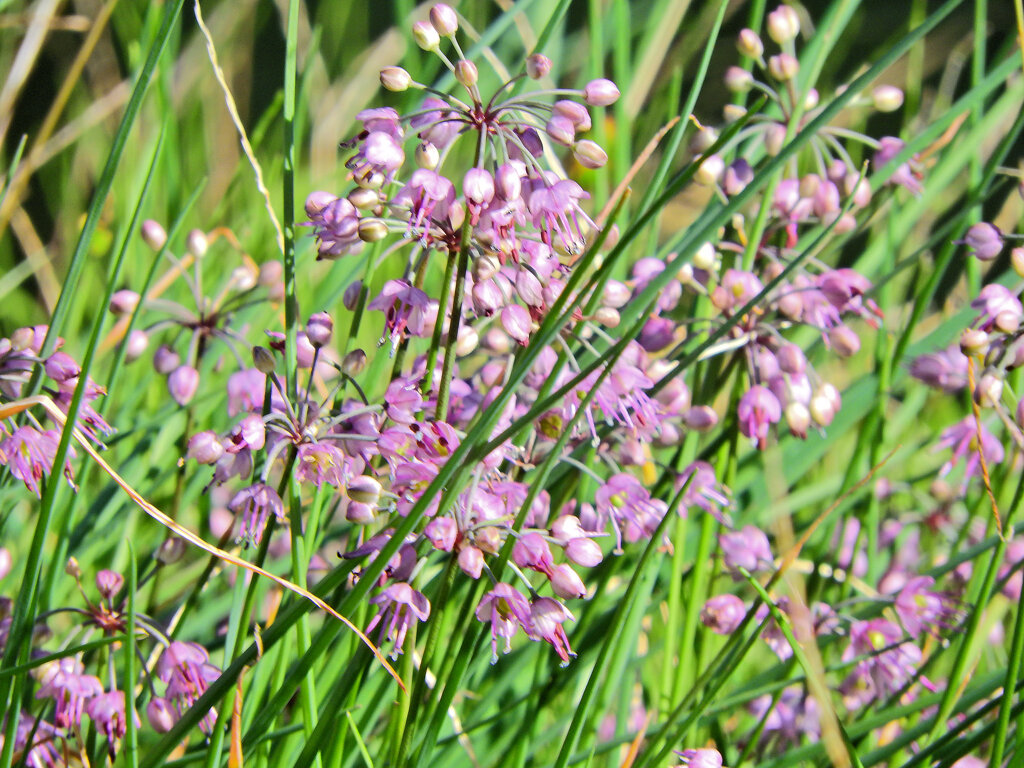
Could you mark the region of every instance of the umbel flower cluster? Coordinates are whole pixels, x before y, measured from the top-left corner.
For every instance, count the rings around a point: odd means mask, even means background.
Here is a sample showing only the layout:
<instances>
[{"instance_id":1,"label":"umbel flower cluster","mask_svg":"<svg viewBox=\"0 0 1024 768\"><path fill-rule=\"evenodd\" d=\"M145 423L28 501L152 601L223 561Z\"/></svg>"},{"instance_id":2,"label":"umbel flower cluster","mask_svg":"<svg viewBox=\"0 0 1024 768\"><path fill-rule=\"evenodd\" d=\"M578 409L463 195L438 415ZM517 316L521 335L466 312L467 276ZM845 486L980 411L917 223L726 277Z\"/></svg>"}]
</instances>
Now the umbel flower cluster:
<instances>
[{"instance_id":1,"label":"umbel flower cluster","mask_svg":"<svg viewBox=\"0 0 1024 768\"><path fill-rule=\"evenodd\" d=\"M186 255L171 264L193 298L189 307L126 289L114 295L111 311L150 323L125 337L125 354L134 360L158 337L153 362L174 401L190 413L181 463L210 490L210 530L271 559L295 547L274 529L287 523L295 534L332 523L331 551L296 565L303 570L337 554L352 562L351 588L387 546L391 558L373 580L365 631L392 655L412 654L419 624L430 622L442 564L479 587L473 618L490 636L491 662L523 640L549 643L563 665L572 661L574 608L591 593L587 571L638 543L672 549L664 530L678 516L698 515L718 532L716 558L733 582L704 605L700 621L722 636L757 621L767 647L786 663L793 655L788 627L833 646L843 674L834 681L849 714L933 685L922 673L924 643L959 623L963 568L942 588L930 575L905 515L888 520L877 542L890 561L868 585L864 534L854 518L835 530L833 578L856 587L875 612L863 615L854 604L751 599L744 590L777 574L779 563L768 535L754 525L732 526L742 515L730 496L727 466L712 466L712 440L740 435L751 452L827 429L843 406L839 388L809 361L809 345L824 347L814 360L858 355L862 337L885 322L864 274L828 263L827 248L808 253L807 241L857 232L882 194L920 195L924 179L919 161L894 162L904 143L825 126L770 186L693 253L621 257L620 232L592 208L585 182L609 157L587 134L620 95L615 83L601 77L578 89L549 87L551 61L533 53L519 74L493 86L461 48L457 13L440 3L412 28L417 43L441 62L454 82L451 92L419 83L404 68L386 67L379 76L385 90L419 97L409 112L379 107L358 113L359 131L344 143L346 186L340 193L314 190L304 204L318 259L364 264L363 277L347 287L341 310L313 312L293 341L274 329L257 345L234 320L251 304L283 298L282 264L242 262L213 293L203 293L202 259L223 230L189 235ZM774 56L753 30L742 30L737 45L755 69L728 69L725 85L737 95L721 131L703 126L692 139L688 170L716 204L730 204L754 182L756 171L822 110L817 92L797 88L799 18L786 5L767 15ZM1007 407L1006 372L1021 364L1021 291L991 282L972 303L980 314L955 348L917 359L911 375L949 393L968 387L979 410L944 432L939 446L953 449L942 478L963 460L963 490L1005 456L990 428L998 420L1023 447L1024 406ZM55 764L57 743L75 737L85 716L107 737L112 756L131 716L112 661L92 675L84 658L67 657L42 669L36 696L53 703L48 720L22 716L16 735L31 764ZM152 651L143 679L147 725L168 732L220 674L203 645L175 640L174 629L139 611L135 619ZM42 357L46 327L22 329L0 341L0 404L16 401L40 365L44 392L65 411L81 370L63 351ZM819 704L804 685L795 685L751 702L760 752L820 736ZM0 459L35 494L52 467L59 433L27 413L0 423ZM71 609L89 633L122 634L126 620L122 575L104 570L95 576L99 599ZM226 411L213 426L193 419L201 367L213 348L226 353ZM983 261L998 257L1008 236L979 223L964 242ZM90 380L77 425L94 442L111 430L91 404L104 392ZM901 106L901 92L884 85L854 105L888 112ZM140 579L143 584L181 556L181 543L171 539ZM679 752L684 765L722 766L714 748ZM954 491L935 492L937 526L950 524ZM1010 568L1024 557L1021 546L1007 551L1004 590L1020 595ZM488 424L486 451L460 451L479 424ZM165 251L166 236L157 222L147 222L143 235L154 250ZM866 173L885 170L891 189L873 196ZM467 481L456 487L440 481L455 456ZM359 325L373 324L376 349L356 349ZM766 97L759 112L737 106L747 92ZM898 489L879 486L876 501L895 507ZM201 714L205 734L219 728L214 710ZM679 364L703 340L698 367ZM617 329L632 317L637 332L620 339ZM1013 263L1024 275L1024 251L1015 249ZM348 319L348 333L336 333L335 317ZM529 369L511 383L522 359ZM599 272L606 258L618 271Z\"/></svg>"}]
</instances>

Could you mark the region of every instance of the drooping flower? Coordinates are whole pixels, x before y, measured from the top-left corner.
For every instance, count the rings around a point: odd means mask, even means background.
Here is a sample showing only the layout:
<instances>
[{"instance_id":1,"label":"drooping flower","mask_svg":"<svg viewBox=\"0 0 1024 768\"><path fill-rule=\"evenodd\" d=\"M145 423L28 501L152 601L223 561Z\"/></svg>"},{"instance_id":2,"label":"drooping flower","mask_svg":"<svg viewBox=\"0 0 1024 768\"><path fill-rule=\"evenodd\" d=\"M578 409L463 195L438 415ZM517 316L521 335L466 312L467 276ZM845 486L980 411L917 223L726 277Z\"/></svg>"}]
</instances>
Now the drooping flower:
<instances>
[{"instance_id":1,"label":"drooping flower","mask_svg":"<svg viewBox=\"0 0 1024 768\"><path fill-rule=\"evenodd\" d=\"M103 693L102 685L96 676L84 674L83 664L73 657L64 657L54 662L44 670L41 680L41 686L35 697L53 699L56 705L54 721L58 727L67 728L72 727L79 728L86 701Z\"/></svg>"},{"instance_id":2,"label":"drooping flower","mask_svg":"<svg viewBox=\"0 0 1024 768\"><path fill-rule=\"evenodd\" d=\"M379 606L379 611L366 628L367 635L380 625L380 642L391 641L395 644L391 657L401 654L406 634L415 621L426 621L430 613L430 603L424 595L404 582L398 582L390 585L375 597L371 598L370 602Z\"/></svg>"},{"instance_id":3,"label":"drooping flower","mask_svg":"<svg viewBox=\"0 0 1024 768\"><path fill-rule=\"evenodd\" d=\"M758 447L763 450L767 444L767 435L771 424L778 423L782 415L780 402L769 389L759 385L754 385L741 398L737 407L737 413L740 431L743 435L754 440Z\"/></svg>"},{"instance_id":4,"label":"drooping flower","mask_svg":"<svg viewBox=\"0 0 1024 768\"><path fill-rule=\"evenodd\" d=\"M242 539L249 540L255 545L259 544L264 529L271 514L280 522L285 519L283 503L276 491L263 483L258 483L237 492L228 505L231 510L242 516L242 525L240 535Z\"/></svg>"},{"instance_id":5,"label":"drooping flower","mask_svg":"<svg viewBox=\"0 0 1024 768\"><path fill-rule=\"evenodd\" d=\"M529 634L531 625L531 613L530 604L524 596L509 584L500 581L483 598L476 610L476 616L479 621L491 624L492 644L492 664L498 660L497 639L501 637L505 638L505 653L511 651L511 638L521 628Z\"/></svg>"},{"instance_id":6,"label":"drooping flower","mask_svg":"<svg viewBox=\"0 0 1024 768\"><path fill-rule=\"evenodd\" d=\"M380 294L368 304L368 309L386 312L386 337L390 339L395 348L406 332L416 336L423 335L426 324L426 313L432 302L426 293L401 280L389 280L384 286Z\"/></svg>"},{"instance_id":7,"label":"drooping flower","mask_svg":"<svg viewBox=\"0 0 1024 768\"><path fill-rule=\"evenodd\" d=\"M534 600L530 608L530 633L540 639L551 644L562 660L563 664L568 663L570 656L576 656L569 645L568 639L562 624L566 621L575 619L566 607L556 600L545 597L541 597Z\"/></svg>"},{"instance_id":8,"label":"drooping flower","mask_svg":"<svg viewBox=\"0 0 1024 768\"><path fill-rule=\"evenodd\" d=\"M621 551L624 531L626 539L633 541L639 538L652 535L667 510L667 504L659 499L652 499L649 491L633 476L625 473L619 473L612 476L596 493L596 510L598 527L603 529L610 521L615 531L617 551Z\"/></svg>"},{"instance_id":9,"label":"drooping flower","mask_svg":"<svg viewBox=\"0 0 1024 768\"><path fill-rule=\"evenodd\" d=\"M964 488L969 480L976 475L980 468L982 454L988 466L1002 462L1004 455L1004 447L983 425L979 426L973 416L968 416L959 422L944 430L941 434L935 450L946 448L952 448L952 455L940 470L940 477L947 475L957 463L966 458L964 476ZM980 430L981 437L980 452L977 438Z\"/></svg>"}]
</instances>

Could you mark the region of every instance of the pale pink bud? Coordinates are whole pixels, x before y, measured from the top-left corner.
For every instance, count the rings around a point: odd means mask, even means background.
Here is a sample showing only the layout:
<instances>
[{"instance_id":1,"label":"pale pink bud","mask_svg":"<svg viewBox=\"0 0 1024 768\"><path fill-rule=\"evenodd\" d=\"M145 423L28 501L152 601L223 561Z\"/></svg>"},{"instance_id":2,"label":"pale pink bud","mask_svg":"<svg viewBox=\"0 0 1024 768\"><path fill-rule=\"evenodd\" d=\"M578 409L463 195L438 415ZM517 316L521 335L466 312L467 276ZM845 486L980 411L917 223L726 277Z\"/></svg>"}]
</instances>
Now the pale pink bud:
<instances>
[{"instance_id":1,"label":"pale pink bud","mask_svg":"<svg viewBox=\"0 0 1024 768\"><path fill-rule=\"evenodd\" d=\"M121 574L111 570L104 569L98 572L96 576L96 582L97 588L102 597L109 600L113 598L120 590L124 583L124 579Z\"/></svg>"},{"instance_id":2,"label":"pale pink bud","mask_svg":"<svg viewBox=\"0 0 1024 768\"><path fill-rule=\"evenodd\" d=\"M347 287L343 294L342 301L344 307L350 311L354 311L357 305L359 296L363 288L363 284L361 280L356 280Z\"/></svg>"},{"instance_id":3,"label":"pale pink bud","mask_svg":"<svg viewBox=\"0 0 1024 768\"><path fill-rule=\"evenodd\" d=\"M138 329L134 329L128 336L125 345L125 358L127 362L132 362L139 358L145 351L148 346L149 338L145 331Z\"/></svg>"},{"instance_id":4,"label":"pale pink bud","mask_svg":"<svg viewBox=\"0 0 1024 768\"><path fill-rule=\"evenodd\" d=\"M528 343L532 325L529 314L521 305L512 304L506 306L502 309L500 317L502 326L509 335L520 344L524 346Z\"/></svg>"},{"instance_id":5,"label":"pale pink bud","mask_svg":"<svg viewBox=\"0 0 1024 768\"><path fill-rule=\"evenodd\" d=\"M592 539L582 536L568 540L564 548L567 559L574 563L583 567L594 567L603 560L603 554L599 545Z\"/></svg>"},{"instance_id":6,"label":"pale pink bud","mask_svg":"<svg viewBox=\"0 0 1024 768\"><path fill-rule=\"evenodd\" d=\"M559 564L554 569L550 579L553 591L558 596L564 599L576 599L583 598L586 594L586 588L581 578L568 564Z\"/></svg>"},{"instance_id":7,"label":"pale pink bud","mask_svg":"<svg viewBox=\"0 0 1024 768\"><path fill-rule=\"evenodd\" d=\"M434 547L439 550L449 552L453 549L458 533L458 527L456 521L449 517L435 517L424 527L424 534Z\"/></svg>"},{"instance_id":8,"label":"pale pink bud","mask_svg":"<svg viewBox=\"0 0 1024 768\"><path fill-rule=\"evenodd\" d=\"M753 75L747 70L741 67L736 66L732 66L727 69L724 79L726 88L733 93L744 93L750 90L753 85L754 81Z\"/></svg>"},{"instance_id":9,"label":"pale pink bud","mask_svg":"<svg viewBox=\"0 0 1024 768\"><path fill-rule=\"evenodd\" d=\"M590 140L583 140L576 142L573 146L573 154L577 161L582 166L589 169L595 169L603 167L608 161L607 153L597 143Z\"/></svg>"},{"instance_id":10,"label":"pale pink bud","mask_svg":"<svg viewBox=\"0 0 1024 768\"><path fill-rule=\"evenodd\" d=\"M452 7L446 4L440 3L433 6L429 13L430 23L440 36L447 37L453 36L458 31L458 19L456 13Z\"/></svg>"},{"instance_id":11,"label":"pale pink bud","mask_svg":"<svg viewBox=\"0 0 1024 768\"><path fill-rule=\"evenodd\" d=\"M963 241L980 261L989 261L995 259L1001 252L1003 245L1002 237L998 228L988 222L979 222L969 228Z\"/></svg>"},{"instance_id":12,"label":"pale pink bud","mask_svg":"<svg viewBox=\"0 0 1024 768\"><path fill-rule=\"evenodd\" d=\"M361 220L358 226L358 235L361 241L369 243L376 242L387 236L388 232L387 226L382 220L373 218Z\"/></svg>"},{"instance_id":13,"label":"pale pink bud","mask_svg":"<svg viewBox=\"0 0 1024 768\"><path fill-rule=\"evenodd\" d=\"M519 198L521 194L521 176L519 171L513 166L509 164L503 164L497 169L496 186L496 190L501 197L508 202Z\"/></svg>"},{"instance_id":14,"label":"pale pink bud","mask_svg":"<svg viewBox=\"0 0 1024 768\"><path fill-rule=\"evenodd\" d=\"M308 217L313 218L329 205L337 200L336 196L328 192L318 190L310 193L305 200L304 209Z\"/></svg>"},{"instance_id":15,"label":"pale pink bud","mask_svg":"<svg viewBox=\"0 0 1024 768\"><path fill-rule=\"evenodd\" d=\"M552 537L562 545L574 539L586 536L579 518L573 515L562 515L553 522L550 528L550 532Z\"/></svg>"},{"instance_id":16,"label":"pale pink bud","mask_svg":"<svg viewBox=\"0 0 1024 768\"><path fill-rule=\"evenodd\" d=\"M615 103L618 99L620 95L619 89L612 81L602 78L594 80L587 84L583 91L583 98L590 106L608 106Z\"/></svg>"},{"instance_id":17,"label":"pale pink bud","mask_svg":"<svg viewBox=\"0 0 1024 768\"><path fill-rule=\"evenodd\" d=\"M436 168L440 161L440 153L437 147L433 143L426 141L422 141L417 147L415 154L415 161L418 167L432 170Z\"/></svg>"},{"instance_id":18,"label":"pale pink bud","mask_svg":"<svg viewBox=\"0 0 1024 768\"><path fill-rule=\"evenodd\" d=\"M802 402L794 401L785 406L784 416L792 434L801 437L805 437L810 426L811 420L811 414L807 407Z\"/></svg>"},{"instance_id":19,"label":"pale pink bud","mask_svg":"<svg viewBox=\"0 0 1024 768\"><path fill-rule=\"evenodd\" d=\"M620 313L616 309L609 307L600 307L595 312L593 316L594 321L606 327L611 328L618 327L621 321Z\"/></svg>"},{"instance_id":20,"label":"pale pink bud","mask_svg":"<svg viewBox=\"0 0 1024 768\"><path fill-rule=\"evenodd\" d=\"M793 8L782 4L767 16L767 28L769 36L777 43L782 45L795 39L799 33L800 29L799 17Z\"/></svg>"},{"instance_id":21,"label":"pale pink bud","mask_svg":"<svg viewBox=\"0 0 1024 768\"><path fill-rule=\"evenodd\" d=\"M494 179L490 172L483 168L471 168L465 175L463 185L464 193L466 200L476 205L482 205L491 201L495 193L495 184Z\"/></svg>"},{"instance_id":22,"label":"pale pink bud","mask_svg":"<svg viewBox=\"0 0 1024 768\"><path fill-rule=\"evenodd\" d=\"M683 416L683 420L688 428L700 432L705 432L710 430L716 426L718 422L718 418L717 414L710 406L704 405L691 407Z\"/></svg>"},{"instance_id":23,"label":"pale pink bud","mask_svg":"<svg viewBox=\"0 0 1024 768\"><path fill-rule=\"evenodd\" d=\"M904 94L901 89L890 85L879 85L873 89L872 96L873 105L879 112L893 112L899 109L903 105L904 99Z\"/></svg>"},{"instance_id":24,"label":"pale pink bud","mask_svg":"<svg viewBox=\"0 0 1024 768\"><path fill-rule=\"evenodd\" d=\"M456 62L454 73L456 80L463 85L468 88L475 86L479 78L478 70L475 64L468 60L463 59Z\"/></svg>"},{"instance_id":25,"label":"pale pink bud","mask_svg":"<svg viewBox=\"0 0 1024 768\"><path fill-rule=\"evenodd\" d=\"M148 702L146 709L147 718L154 731L161 734L169 732L177 722L178 716L173 706L168 699L160 697L155 697Z\"/></svg>"},{"instance_id":26,"label":"pale pink bud","mask_svg":"<svg viewBox=\"0 0 1024 768\"><path fill-rule=\"evenodd\" d=\"M349 482L346 487L346 491L350 499L354 501L370 505L377 505L382 489L382 487L379 481L372 477L367 475L360 475Z\"/></svg>"},{"instance_id":27,"label":"pale pink bud","mask_svg":"<svg viewBox=\"0 0 1024 768\"><path fill-rule=\"evenodd\" d=\"M538 80L548 75L552 67L552 63L550 59L542 54L534 53L529 56L526 61L526 70L528 75L531 79Z\"/></svg>"},{"instance_id":28,"label":"pale pink bud","mask_svg":"<svg viewBox=\"0 0 1024 768\"><path fill-rule=\"evenodd\" d=\"M716 155L709 155L701 164L697 169L694 176L695 182L704 186L714 186L721 177L724 171L724 162L720 156Z\"/></svg>"},{"instance_id":29,"label":"pale pink bud","mask_svg":"<svg viewBox=\"0 0 1024 768\"><path fill-rule=\"evenodd\" d=\"M190 402L196 393L199 383L199 372L193 367L186 365L181 365L170 373L167 380L169 393L179 406L185 406Z\"/></svg>"},{"instance_id":30,"label":"pale pink bud","mask_svg":"<svg viewBox=\"0 0 1024 768\"><path fill-rule=\"evenodd\" d=\"M840 325L831 329L828 333L828 339L832 347L840 357L849 357L857 353L860 348L860 340L857 334L852 329L845 325Z\"/></svg>"},{"instance_id":31,"label":"pale pink bud","mask_svg":"<svg viewBox=\"0 0 1024 768\"><path fill-rule=\"evenodd\" d=\"M786 344L777 351L776 356L780 369L787 373L796 374L803 373L806 369L806 358L800 347L794 344Z\"/></svg>"},{"instance_id":32,"label":"pale pink bud","mask_svg":"<svg viewBox=\"0 0 1024 768\"><path fill-rule=\"evenodd\" d=\"M799 70L799 63L795 57L786 53L783 53L770 57L768 64L768 70L772 77L781 82L785 82L795 77Z\"/></svg>"},{"instance_id":33,"label":"pale pink bud","mask_svg":"<svg viewBox=\"0 0 1024 768\"><path fill-rule=\"evenodd\" d=\"M545 126L545 131L553 141L567 147L572 145L575 138L575 129L571 120L564 116L555 114L549 119Z\"/></svg>"},{"instance_id":34,"label":"pale pink bud","mask_svg":"<svg viewBox=\"0 0 1024 768\"><path fill-rule=\"evenodd\" d=\"M737 47L741 55L757 60L762 57L764 50L764 45L757 33L751 29L745 28L740 31L737 41Z\"/></svg>"},{"instance_id":35,"label":"pale pink bud","mask_svg":"<svg viewBox=\"0 0 1024 768\"><path fill-rule=\"evenodd\" d=\"M224 452L224 448L218 436L210 430L197 433L190 438L187 450L187 457L194 459L201 464L214 464L220 459Z\"/></svg>"},{"instance_id":36,"label":"pale pink bud","mask_svg":"<svg viewBox=\"0 0 1024 768\"><path fill-rule=\"evenodd\" d=\"M589 111L581 104L575 101L569 100L558 100L553 106L553 114L562 116L570 120L577 132L584 132L588 130L592 127L591 119Z\"/></svg>"},{"instance_id":37,"label":"pale pink bud","mask_svg":"<svg viewBox=\"0 0 1024 768\"><path fill-rule=\"evenodd\" d=\"M984 354L988 350L990 342L988 334L984 331L977 329L968 328L963 331L960 340L960 347L962 352L967 356Z\"/></svg>"},{"instance_id":38,"label":"pale pink bud","mask_svg":"<svg viewBox=\"0 0 1024 768\"><path fill-rule=\"evenodd\" d=\"M983 407L993 407L1000 402L1003 389L1003 380L994 374L988 373L981 376L974 394L974 399L977 404Z\"/></svg>"},{"instance_id":39,"label":"pale pink bud","mask_svg":"<svg viewBox=\"0 0 1024 768\"><path fill-rule=\"evenodd\" d=\"M155 557L161 563L165 565L173 564L183 557L187 546L184 540L175 536L171 536L163 542L157 550Z\"/></svg>"},{"instance_id":40,"label":"pale pink bud","mask_svg":"<svg viewBox=\"0 0 1024 768\"><path fill-rule=\"evenodd\" d=\"M380 72L380 82L385 89L394 92L402 92L408 89L412 83L412 77L405 69L395 66L389 66L384 68Z\"/></svg>"},{"instance_id":41,"label":"pale pink bud","mask_svg":"<svg viewBox=\"0 0 1024 768\"><path fill-rule=\"evenodd\" d=\"M780 123L771 123L765 128L764 133L765 150L771 156L776 156L781 152L785 143L786 135L786 126Z\"/></svg>"},{"instance_id":42,"label":"pale pink bud","mask_svg":"<svg viewBox=\"0 0 1024 768\"><path fill-rule=\"evenodd\" d=\"M193 254L197 258L202 258L206 253L208 249L208 240L205 233L201 230L197 229L193 229L188 234L186 241L186 247L189 253Z\"/></svg>"},{"instance_id":43,"label":"pale pink bud","mask_svg":"<svg viewBox=\"0 0 1024 768\"><path fill-rule=\"evenodd\" d=\"M132 290L124 289L115 292L111 297L109 308L112 313L116 315L124 315L134 312L138 305L140 300L139 294Z\"/></svg>"},{"instance_id":44,"label":"pale pink bud","mask_svg":"<svg viewBox=\"0 0 1024 768\"><path fill-rule=\"evenodd\" d=\"M180 365L180 356L172 349L166 345L162 345L155 351L153 361L155 370L160 374L165 375L169 374Z\"/></svg>"},{"instance_id":45,"label":"pale pink bud","mask_svg":"<svg viewBox=\"0 0 1024 768\"><path fill-rule=\"evenodd\" d=\"M481 575L484 563L484 556L482 551L476 547L472 546L467 546L460 551L458 557L458 565L462 571L472 578L477 579Z\"/></svg>"},{"instance_id":46,"label":"pale pink bud","mask_svg":"<svg viewBox=\"0 0 1024 768\"><path fill-rule=\"evenodd\" d=\"M357 524L364 525L373 523L376 518L376 507L368 504L350 500L346 507L346 519L350 522Z\"/></svg>"},{"instance_id":47,"label":"pale pink bud","mask_svg":"<svg viewBox=\"0 0 1024 768\"><path fill-rule=\"evenodd\" d=\"M438 48L440 41L440 36L434 27L427 21L417 21L412 26L412 31L415 42L422 49L426 51L432 51Z\"/></svg>"},{"instance_id":48,"label":"pale pink bud","mask_svg":"<svg viewBox=\"0 0 1024 768\"><path fill-rule=\"evenodd\" d=\"M167 242L167 236L166 232L161 224L154 220L148 219L143 222L141 226L141 235L145 243L155 251L161 250Z\"/></svg>"},{"instance_id":49,"label":"pale pink bud","mask_svg":"<svg viewBox=\"0 0 1024 768\"><path fill-rule=\"evenodd\" d=\"M360 349L355 349L346 354L342 361L341 366L343 372L350 376L355 376L361 373L366 368L367 362L367 356L364 350Z\"/></svg>"}]
</instances>

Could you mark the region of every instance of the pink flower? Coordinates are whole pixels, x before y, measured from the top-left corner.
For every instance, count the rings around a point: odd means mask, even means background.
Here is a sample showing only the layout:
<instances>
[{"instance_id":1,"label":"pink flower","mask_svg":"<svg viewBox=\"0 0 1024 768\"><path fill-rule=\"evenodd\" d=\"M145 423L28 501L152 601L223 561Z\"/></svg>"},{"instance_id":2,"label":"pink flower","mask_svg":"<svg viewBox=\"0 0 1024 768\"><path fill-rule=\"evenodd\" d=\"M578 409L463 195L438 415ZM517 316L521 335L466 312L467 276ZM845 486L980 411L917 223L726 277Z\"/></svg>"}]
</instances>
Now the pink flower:
<instances>
[{"instance_id":1,"label":"pink flower","mask_svg":"<svg viewBox=\"0 0 1024 768\"><path fill-rule=\"evenodd\" d=\"M542 597L534 600L530 608L530 634L552 645L562 660L563 664L568 663L570 656L576 656L569 645L567 636L562 625L566 620L574 620L572 614L559 602L551 598Z\"/></svg>"},{"instance_id":2,"label":"pink flower","mask_svg":"<svg viewBox=\"0 0 1024 768\"><path fill-rule=\"evenodd\" d=\"M492 663L497 662L497 639L501 637L505 638L505 653L511 651L511 639L520 627L529 634L531 623L531 612L530 605L524 596L508 583L497 583L484 597L476 610L476 616L479 621L491 623L492 643Z\"/></svg>"},{"instance_id":3,"label":"pink flower","mask_svg":"<svg viewBox=\"0 0 1024 768\"><path fill-rule=\"evenodd\" d=\"M107 736L109 757L113 760L116 754L116 743L125 736L126 726L125 695L123 691L115 690L92 697L86 707L86 712L100 731ZM141 726L141 722L133 712L137 727Z\"/></svg>"},{"instance_id":4,"label":"pink flower","mask_svg":"<svg viewBox=\"0 0 1024 768\"><path fill-rule=\"evenodd\" d=\"M659 499L652 499L648 490L632 475L620 473L611 477L596 493L596 511L599 525L602 529L610 520L615 530L617 551L621 551L624 528L629 540L636 540L642 536L651 536L667 510L667 504Z\"/></svg>"},{"instance_id":5,"label":"pink flower","mask_svg":"<svg viewBox=\"0 0 1024 768\"><path fill-rule=\"evenodd\" d=\"M94 676L83 674L83 665L73 657L65 657L54 662L44 670L41 680L42 685L35 698L51 698L56 702L55 722L58 727L67 728L72 727L79 728L86 701L103 693L103 688L98 678Z\"/></svg>"},{"instance_id":6,"label":"pink flower","mask_svg":"<svg viewBox=\"0 0 1024 768\"><path fill-rule=\"evenodd\" d=\"M367 626L367 635L380 624L380 642L394 641L393 658L401 653L407 631L414 621L426 621L430 613L430 603L424 595L402 581L391 585L369 601L381 607L378 613Z\"/></svg>"},{"instance_id":7,"label":"pink flower","mask_svg":"<svg viewBox=\"0 0 1024 768\"><path fill-rule=\"evenodd\" d=\"M450 209L455 200L455 191L452 182L434 171L420 168L413 173L409 182L392 198L391 205L409 210L408 232L426 239L433 222L442 222L448 218Z\"/></svg>"},{"instance_id":8,"label":"pink flower","mask_svg":"<svg viewBox=\"0 0 1024 768\"><path fill-rule=\"evenodd\" d=\"M940 470L940 477L947 475L958 462L966 457L964 477L964 486L977 473L980 466L979 446L977 441L978 425L973 416L968 416L941 433L936 449L952 448L953 454ZM1004 455L1003 445L981 424L981 451L988 465L1002 462Z\"/></svg>"},{"instance_id":9,"label":"pink flower","mask_svg":"<svg viewBox=\"0 0 1024 768\"><path fill-rule=\"evenodd\" d=\"M241 516L242 520L241 537L258 545L263 531L271 513L280 522L285 520L283 503L276 491L265 484L257 483L236 493L227 507Z\"/></svg>"},{"instance_id":10,"label":"pink flower","mask_svg":"<svg viewBox=\"0 0 1024 768\"><path fill-rule=\"evenodd\" d=\"M770 425L778 422L781 418L781 405L775 395L770 390L756 384L741 397L737 407L740 433L754 440L759 448L763 450L767 444L767 436Z\"/></svg>"},{"instance_id":11,"label":"pink flower","mask_svg":"<svg viewBox=\"0 0 1024 768\"><path fill-rule=\"evenodd\" d=\"M580 221L584 221L595 231L599 228L582 210L578 201L591 197L576 182L569 180L561 180L549 185L546 180L539 178L531 178L524 193L527 197L527 206L535 227L542 230L542 238L546 244L551 244L553 235L557 235L565 250L571 254L576 254L582 249L586 241L581 228Z\"/></svg>"},{"instance_id":12,"label":"pink flower","mask_svg":"<svg viewBox=\"0 0 1024 768\"><path fill-rule=\"evenodd\" d=\"M387 336L391 340L393 347L397 346L403 334L407 332L415 336L423 335L427 319L427 309L432 304L427 294L402 280L389 280L383 287L381 294L368 304L368 309L386 312L386 322Z\"/></svg>"},{"instance_id":13,"label":"pink flower","mask_svg":"<svg viewBox=\"0 0 1024 768\"><path fill-rule=\"evenodd\" d=\"M60 434L53 431L40 432L30 426L23 426L16 429L0 443L0 460L6 465L13 476L22 481L35 495L40 496L39 482L43 475L51 473ZM65 470L70 477L70 462Z\"/></svg>"},{"instance_id":14,"label":"pink flower","mask_svg":"<svg viewBox=\"0 0 1024 768\"><path fill-rule=\"evenodd\" d=\"M904 162L896 167L895 171L890 175L888 183L903 186L915 195L920 195L923 190L920 180L922 174L913 170L911 164ZM880 170L890 163L905 147L905 142L895 137L883 137L879 142L879 148L874 155L873 164L876 170ZM911 159L912 163L917 163L916 156Z\"/></svg>"}]
</instances>

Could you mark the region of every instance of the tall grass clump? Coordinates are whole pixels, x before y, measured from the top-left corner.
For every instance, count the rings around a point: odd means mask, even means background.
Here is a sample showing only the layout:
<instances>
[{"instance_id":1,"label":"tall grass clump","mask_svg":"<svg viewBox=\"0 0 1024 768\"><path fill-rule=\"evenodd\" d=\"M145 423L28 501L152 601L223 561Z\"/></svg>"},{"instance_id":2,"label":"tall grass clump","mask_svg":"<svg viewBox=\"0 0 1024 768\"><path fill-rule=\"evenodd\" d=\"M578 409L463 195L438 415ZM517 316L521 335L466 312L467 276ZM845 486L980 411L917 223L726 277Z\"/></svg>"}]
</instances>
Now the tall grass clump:
<instances>
[{"instance_id":1,"label":"tall grass clump","mask_svg":"<svg viewBox=\"0 0 1024 768\"><path fill-rule=\"evenodd\" d=\"M434 4L105 2L86 6L0 0L0 266L0 766L390 766L944 766L1024 766L1024 537L1018 511L1024 497L1024 231L1022 2L927 3L610 0Z\"/></svg>"}]
</instances>

